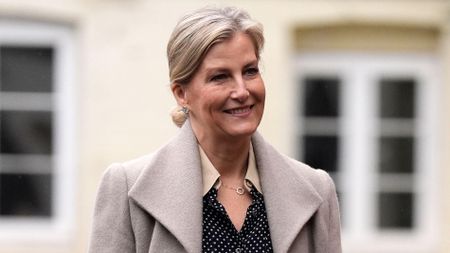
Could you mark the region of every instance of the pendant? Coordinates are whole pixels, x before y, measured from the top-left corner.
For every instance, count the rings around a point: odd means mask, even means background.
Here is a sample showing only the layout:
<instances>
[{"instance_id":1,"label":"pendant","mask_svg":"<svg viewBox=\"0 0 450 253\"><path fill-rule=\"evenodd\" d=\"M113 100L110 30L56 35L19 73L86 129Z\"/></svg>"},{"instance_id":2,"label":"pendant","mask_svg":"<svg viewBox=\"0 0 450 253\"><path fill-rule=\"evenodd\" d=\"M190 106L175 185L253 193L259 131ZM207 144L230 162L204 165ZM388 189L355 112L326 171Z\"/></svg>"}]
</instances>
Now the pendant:
<instances>
[{"instance_id":1,"label":"pendant","mask_svg":"<svg viewBox=\"0 0 450 253\"><path fill-rule=\"evenodd\" d=\"M241 187L237 187L236 189L236 193L239 195L243 195L245 192L245 190Z\"/></svg>"}]
</instances>

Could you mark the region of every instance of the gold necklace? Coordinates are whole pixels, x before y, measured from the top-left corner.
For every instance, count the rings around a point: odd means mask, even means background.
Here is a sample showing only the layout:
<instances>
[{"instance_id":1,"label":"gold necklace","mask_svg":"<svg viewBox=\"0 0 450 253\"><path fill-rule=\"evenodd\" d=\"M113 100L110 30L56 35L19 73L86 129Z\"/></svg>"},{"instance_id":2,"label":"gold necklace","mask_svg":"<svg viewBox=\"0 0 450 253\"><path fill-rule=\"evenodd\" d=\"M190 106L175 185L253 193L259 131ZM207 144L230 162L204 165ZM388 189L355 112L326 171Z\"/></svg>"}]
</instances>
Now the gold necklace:
<instances>
[{"instance_id":1,"label":"gold necklace","mask_svg":"<svg viewBox=\"0 0 450 253\"><path fill-rule=\"evenodd\" d=\"M225 187L225 188L233 190L239 195L244 195L246 191L244 187L233 187L223 184L223 182L221 182L221 186Z\"/></svg>"}]
</instances>

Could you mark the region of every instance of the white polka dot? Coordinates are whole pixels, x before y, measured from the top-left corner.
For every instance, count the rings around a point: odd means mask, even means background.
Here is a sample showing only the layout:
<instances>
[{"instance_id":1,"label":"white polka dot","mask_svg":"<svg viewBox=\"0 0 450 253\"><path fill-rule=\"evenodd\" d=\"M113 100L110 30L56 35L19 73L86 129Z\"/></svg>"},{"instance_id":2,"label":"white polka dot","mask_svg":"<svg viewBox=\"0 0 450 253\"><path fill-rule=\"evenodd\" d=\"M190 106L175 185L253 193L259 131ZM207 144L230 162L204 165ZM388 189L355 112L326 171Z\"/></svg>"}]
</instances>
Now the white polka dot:
<instances>
[{"instance_id":1,"label":"white polka dot","mask_svg":"<svg viewBox=\"0 0 450 253\"><path fill-rule=\"evenodd\" d=\"M251 190L253 201L247 211L241 231L237 232L234 226L228 216L225 209L217 200L217 190L213 188L205 195L203 202L203 229L202 250L204 253L211 252L255 252L268 253L273 252L270 235L266 211L265 210L263 197L259 192L254 189Z\"/></svg>"}]
</instances>

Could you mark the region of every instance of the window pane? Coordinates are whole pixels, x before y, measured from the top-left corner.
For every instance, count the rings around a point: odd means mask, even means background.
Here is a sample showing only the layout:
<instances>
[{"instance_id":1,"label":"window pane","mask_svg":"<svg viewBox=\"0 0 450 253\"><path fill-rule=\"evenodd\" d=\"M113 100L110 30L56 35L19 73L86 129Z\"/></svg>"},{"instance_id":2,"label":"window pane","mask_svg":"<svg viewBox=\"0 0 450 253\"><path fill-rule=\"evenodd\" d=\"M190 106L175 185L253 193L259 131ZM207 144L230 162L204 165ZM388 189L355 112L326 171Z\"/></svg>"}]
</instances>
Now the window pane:
<instances>
[{"instance_id":1,"label":"window pane","mask_svg":"<svg viewBox=\"0 0 450 253\"><path fill-rule=\"evenodd\" d=\"M338 116L339 110L339 81L337 78L317 77L309 77L304 79L304 116L332 117Z\"/></svg>"},{"instance_id":2,"label":"window pane","mask_svg":"<svg viewBox=\"0 0 450 253\"><path fill-rule=\"evenodd\" d=\"M414 170L413 165L414 139L411 137L381 137L379 141L379 155L380 153L379 162L379 168L380 172L391 173L412 173Z\"/></svg>"},{"instance_id":3,"label":"window pane","mask_svg":"<svg viewBox=\"0 0 450 253\"><path fill-rule=\"evenodd\" d=\"M52 189L51 180L51 176L46 174L0 174L0 215L7 216L7 215L20 216L51 216L51 195Z\"/></svg>"},{"instance_id":4,"label":"window pane","mask_svg":"<svg viewBox=\"0 0 450 253\"><path fill-rule=\"evenodd\" d=\"M413 218L414 212L413 208L414 204L413 193L380 193L379 198L379 211L378 224L379 228L388 228L392 229L399 228L413 228Z\"/></svg>"},{"instance_id":5,"label":"window pane","mask_svg":"<svg viewBox=\"0 0 450 253\"><path fill-rule=\"evenodd\" d=\"M53 160L51 155L34 155L12 154L6 154L2 153L0 157L0 173L11 173L15 174L17 173L40 174L48 174L52 173L53 169L52 170L53 164Z\"/></svg>"},{"instance_id":6,"label":"window pane","mask_svg":"<svg viewBox=\"0 0 450 253\"><path fill-rule=\"evenodd\" d=\"M415 80L411 79L386 79L388 78L380 80L380 116L383 118L414 118L415 98Z\"/></svg>"},{"instance_id":7,"label":"window pane","mask_svg":"<svg viewBox=\"0 0 450 253\"><path fill-rule=\"evenodd\" d=\"M335 136L304 136L303 141L303 155L302 155L304 162L313 167L322 169L331 172L337 171L337 164L338 142L338 138Z\"/></svg>"},{"instance_id":8,"label":"window pane","mask_svg":"<svg viewBox=\"0 0 450 253\"><path fill-rule=\"evenodd\" d=\"M39 154L50 154L52 149L52 135L51 112L21 111L0 111L0 124L1 144L0 149L1 153L16 153Z\"/></svg>"},{"instance_id":9,"label":"window pane","mask_svg":"<svg viewBox=\"0 0 450 253\"><path fill-rule=\"evenodd\" d=\"M0 63L1 91L37 92L50 92L52 89L52 79L53 74L52 70L53 66L53 50L50 48L12 47L1 47L0 52Z\"/></svg>"}]
</instances>

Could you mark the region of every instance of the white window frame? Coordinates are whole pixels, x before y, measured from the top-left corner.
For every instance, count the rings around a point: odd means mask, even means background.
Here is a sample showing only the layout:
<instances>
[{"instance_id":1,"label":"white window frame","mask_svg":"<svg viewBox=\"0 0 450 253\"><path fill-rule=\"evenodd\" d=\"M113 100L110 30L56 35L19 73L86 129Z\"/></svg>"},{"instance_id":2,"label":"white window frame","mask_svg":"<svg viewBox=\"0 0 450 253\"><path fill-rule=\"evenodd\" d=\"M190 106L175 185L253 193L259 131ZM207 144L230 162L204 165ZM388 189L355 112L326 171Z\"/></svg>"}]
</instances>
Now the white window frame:
<instances>
[{"instance_id":1,"label":"white window frame","mask_svg":"<svg viewBox=\"0 0 450 253\"><path fill-rule=\"evenodd\" d=\"M75 50L73 32L70 27L56 24L14 20L8 19L0 19L0 45L27 46L37 46L50 47L54 49L53 84L53 91L51 96L53 105L52 111L53 115L52 119L53 151L51 155L52 165L52 215L48 218L14 217L0 217L0 245L5 246L11 245L56 244L64 244L69 242L75 231L75 203L76 161L75 120ZM20 103L18 103L16 109L20 109Z\"/></svg>"},{"instance_id":2,"label":"white window frame","mask_svg":"<svg viewBox=\"0 0 450 253\"><path fill-rule=\"evenodd\" d=\"M307 76L338 76L341 80L339 127L338 134L340 139L337 180L339 189L344 196L341 205L345 213L343 228L343 244L344 252L373 253L404 252L417 253L431 252L436 249L440 232L438 224L438 211L439 199L437 167L437 139L439 135L438 118L440 77L441 75L437 57L430 53L396 53L314 52L297 54L294 61L296 80L302 80ZM410 230L378 230L376 222L377 213L376 204L377 177L376 166L378 127L377 110L378 106L376 84L379 77L394 76L414 77L418 82L416 89L417 106L415 120L415 142L416 154L414 163L415 169L413 179L416 183L413 190L415 201L414 228ZM297 126L299 136L303 136L302 121L307 119L300 118Z\"/></svg>"}]
</instances>

